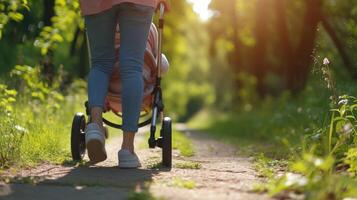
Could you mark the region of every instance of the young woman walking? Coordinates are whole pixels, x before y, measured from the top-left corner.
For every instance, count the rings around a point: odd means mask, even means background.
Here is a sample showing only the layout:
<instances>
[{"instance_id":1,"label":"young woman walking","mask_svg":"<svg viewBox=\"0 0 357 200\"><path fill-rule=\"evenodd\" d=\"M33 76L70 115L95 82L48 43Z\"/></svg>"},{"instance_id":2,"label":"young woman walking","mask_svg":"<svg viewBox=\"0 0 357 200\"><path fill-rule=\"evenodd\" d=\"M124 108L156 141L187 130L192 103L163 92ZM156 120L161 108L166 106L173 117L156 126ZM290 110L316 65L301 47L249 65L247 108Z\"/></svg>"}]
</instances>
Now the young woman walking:
<instances>
[{"instance_id":1,"label":"young woman walking","mask_svg":"<svg viewBox=\"0 0 357 200\"><path fill-rule=\"evenodd\" d=\"M92 163L97 163L103 161L107 158L105 147L105 140L102 116L106 96L108 91L109 81L115 61L115 48L114 44L116 27L119 23L120 31L120 47L119 60L122 85L122 90L123 140L121 148L118 154L119 167L126 168L135 168L140 167L140 162L134 150L134 140L138 127L143 88L142 70L147 39L152 19L153 14L158 3L164 3L167 10L169 7L166 0L80 0L81 12L85 19L85 24L88 38L91 57L91 67L88 79L88 93L91 121L87 126L85 131L86 135L86 143L89 157Z\"/></svg>"}]
</instances>

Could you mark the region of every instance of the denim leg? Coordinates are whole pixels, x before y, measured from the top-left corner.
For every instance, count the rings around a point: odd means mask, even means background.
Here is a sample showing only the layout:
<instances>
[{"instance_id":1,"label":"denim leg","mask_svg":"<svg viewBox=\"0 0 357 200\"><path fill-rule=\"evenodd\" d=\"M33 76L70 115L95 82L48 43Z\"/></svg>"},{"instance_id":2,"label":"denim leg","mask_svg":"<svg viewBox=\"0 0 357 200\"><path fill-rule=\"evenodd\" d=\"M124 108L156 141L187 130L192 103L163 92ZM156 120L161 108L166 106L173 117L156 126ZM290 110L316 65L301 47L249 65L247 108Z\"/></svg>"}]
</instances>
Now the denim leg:
<instances>
[{"instance_id":1,"label":"denim leg","mask_svg":"<svg viewBox=\"0 0 357 200\"><path fill-rule=\"evenodd\" d=\"M115 61L115 47L114 45L115 29L117 21L116 15L117 17L116 8L111 9L95 15L85 16L85 23L87 31L89 42L89 46L91 57L91 67L88 79L88 91L89 107L103 107L106 95L107 95L109 80Z\"/></svg>"},{"instance_id":2,"label":"denim leg","mask_svg":"<svg viewBox=\"0 0 357 200\"><path fill-rule=\"evenodd\" d=\"M145 49L154 9L151 7L144 6L127 3L119 4L118 17L121 35L120 40L120 53L119 57L122 86L122 96L123 118L123 131L128 132L137 132L141 105L142 101L143 87L142 68L143 66Z\"/></svg>"}]
</instances>

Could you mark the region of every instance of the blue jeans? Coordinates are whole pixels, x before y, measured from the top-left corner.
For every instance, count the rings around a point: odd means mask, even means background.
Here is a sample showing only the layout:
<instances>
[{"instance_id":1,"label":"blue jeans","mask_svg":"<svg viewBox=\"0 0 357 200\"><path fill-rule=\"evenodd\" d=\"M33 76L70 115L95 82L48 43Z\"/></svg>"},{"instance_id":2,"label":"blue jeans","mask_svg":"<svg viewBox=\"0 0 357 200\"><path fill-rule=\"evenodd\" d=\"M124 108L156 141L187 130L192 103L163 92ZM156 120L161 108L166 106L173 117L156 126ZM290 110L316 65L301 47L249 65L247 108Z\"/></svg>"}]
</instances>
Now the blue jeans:
<instances>
[{"instance_id":1,"label":"blue jeans","mask_svg":"<svg viewBox=\"0 0 357 200\"><path fill-rule=\"evenodd\" d=\"M122 105L123 125L122 130L125 132L137 132L142 99L143 87L142 68L144 60L144 56L148 34L152 19L154 8L130 3L121 3L106 11L93 15L85 16L85 22L89 43L91 58L91 68L88 80L88 96L90 108L95 107L103 107L108 90L109 81L115 61L115 45L114 47L116 25L119 23L120 29L120 52L119 57L122 86Z\"/></svg>"}]
</instances>

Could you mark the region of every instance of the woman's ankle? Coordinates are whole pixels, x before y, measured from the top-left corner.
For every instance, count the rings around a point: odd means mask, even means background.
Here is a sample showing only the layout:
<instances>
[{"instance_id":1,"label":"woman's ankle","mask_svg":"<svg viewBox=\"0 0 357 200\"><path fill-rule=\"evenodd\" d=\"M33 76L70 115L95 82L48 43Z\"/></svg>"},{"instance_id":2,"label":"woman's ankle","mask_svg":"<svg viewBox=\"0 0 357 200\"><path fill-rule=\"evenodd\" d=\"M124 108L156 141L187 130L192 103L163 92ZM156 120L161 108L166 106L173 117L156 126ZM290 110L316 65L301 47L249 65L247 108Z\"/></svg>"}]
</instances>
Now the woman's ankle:
<instances>
[{"instance_id":1,"label":"woman's ankle","mask_svg":"<svg viewBox=\"0 0 357 200\"><path fill-rule=\"evenodd\" d=\"M90 117L91 123L94 123L98 125L101 130L102 130L103 134L105 134L105 128L103 126L103 117L102 119L103 109L100 107L92 107L91 110L91 115Z\"/></svg>"},{"instance_id":2,"label":"woman's ankle","mask_svg":"<svg viewBox=\"0 0 357 200\"><path fill-rule=\"evenodd\" d=\"M129 146L131 145L122 145L121 149L124 150L128 150L132 153L135 153L134 148L135 150L134 145Z\"/></svg>"},{"instance_id":3,"label":"woman's ankle","mask_svg":"<svg viewBox=\"0 0 357 200\"><path fill-rule=\"evenodd\" d=\"M134 145L135 133L131 132L124 132L123 135L122 149L126 149L133 153L134 153Z\"/></svg>"}]
</instances>

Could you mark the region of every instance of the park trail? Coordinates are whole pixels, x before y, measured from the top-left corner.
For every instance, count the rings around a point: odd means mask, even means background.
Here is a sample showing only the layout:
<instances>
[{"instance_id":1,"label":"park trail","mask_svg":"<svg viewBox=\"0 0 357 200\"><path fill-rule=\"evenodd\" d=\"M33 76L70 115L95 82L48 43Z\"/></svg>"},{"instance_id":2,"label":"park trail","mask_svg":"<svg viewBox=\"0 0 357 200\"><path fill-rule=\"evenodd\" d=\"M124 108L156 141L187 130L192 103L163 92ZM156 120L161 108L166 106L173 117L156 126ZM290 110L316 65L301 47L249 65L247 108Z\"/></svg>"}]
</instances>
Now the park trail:
<instances>
[{"instance_id":1,"label":"park trail","mask_svg":"<svg viewBox=\"0 0 357 200\"><path fill-rule=\"evenodd\" d=\"M77 199L92 200L147 199L153 198L172 200L210 199L215 200L266 200L271 199L265 194L260 194L252 192L255 185L264 181L256 172L250 158L241 155L239 149L211 138L206 134L189 130L183 125L175 126L190 138L194 147L195 155L191 157L182 157L178 151L173 150L173 166L171 170L159 167L161 159L161 149L138 148L137 153L142 161L142 167L138 169L117 169L117 155L121 142L121 136L114 136L108 140L106 146L108 157L106 161L93 166L81 165L71 163L56 165L45 163L35 168L29 169L23 169L17 172L9 170L1 175L8 177L9 183L0 183L0 199L5 200L66 200ZM147 136L143 133L139 133L136 142L136 146L141 146Z\"/></svg>"}]
</instances>

